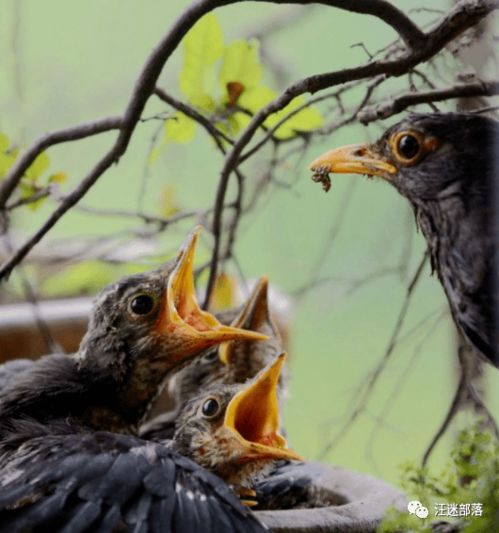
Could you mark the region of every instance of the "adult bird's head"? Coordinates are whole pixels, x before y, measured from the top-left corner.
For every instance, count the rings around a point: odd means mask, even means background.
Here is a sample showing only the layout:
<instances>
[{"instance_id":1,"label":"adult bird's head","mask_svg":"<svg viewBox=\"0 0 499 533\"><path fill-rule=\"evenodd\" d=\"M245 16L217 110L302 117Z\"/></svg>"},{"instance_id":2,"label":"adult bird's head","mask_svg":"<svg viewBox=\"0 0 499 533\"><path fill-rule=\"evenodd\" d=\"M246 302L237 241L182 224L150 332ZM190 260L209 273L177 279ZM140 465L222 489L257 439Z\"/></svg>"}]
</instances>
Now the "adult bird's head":
<instances>
[{"instance_id":1,"label":"adult bird's head","mask_svg":"<svg viewBox=\"0 0 499 533\"><path fill-rule=\"evenodd\" d=\"M277 390L280 373L287 356L283 353L264 369L253 379L244 384L230 385L219 385L190 401L183 408L178 418L174 438L174 446L177 451L192 458L201 465L215 472L229 483L250 487L252 482L268 464L280 459L291 460L301 460L299 456L287 447L286 439L279 433L280 417Z\"/></svg>"},{"instance_id":2,"label":"adult bird's head","mask_svg":"<svg viewBox=\"0 0 499 533\"><path fill-rule=\"evenodd\" d=\"M468 113L434 113L430 114L413 114L386 130L379 140L372 144L359 144L344 146L325 153L309 164L316 181L325 181L329 173L361 174L381 177L396 187L401 194L418 206L427 201L436 200L450 193L461 192L465 194L483 189L485 180L494 167L493 144L493 137L499 133L498 123L484 116Z\"/></svg>"},{"instance_id":3,"label":"adult bird's head","mask_svg":"<svg viewBox=\"0 0 499 533\"><path fill-rule=\"evenodd\" d=\"M499 193L499 159L496 154L499 140L499 122L478 114L468 113L433 113L429 114L414 114L391 127L375 143L344 146L327 152L311 163L315 181L321 181L326 191L330 186L329 173L354 173L380 177L393 185L413 206L418 224L427 242L433 270L437 272L447 297L454 321L470 344L488 361L499 368L499 241L499 215L497 209Z\"/></svg>"},{"instance_id":4,"label":"adult bird's head","mask_svg":"<svg viewBox=\"0 0 499 533\"><path fill-rule=\"evenodd\" d=\"M200 309L196 299L193 277L194 252L200 230L198 226L189 236L175 260L152 272L128 277L104 289L96 301L90 319L89 328L81 344L78 356L79 369L90 368L109 375L115 382L122 383L129 400L140 402L151 394L151 389L155 388L168 371L187 360L202 350L228 340L241 339L263 340L265 336L257 333L223 325L210 313Z\"/></svg>"}]
</instances>

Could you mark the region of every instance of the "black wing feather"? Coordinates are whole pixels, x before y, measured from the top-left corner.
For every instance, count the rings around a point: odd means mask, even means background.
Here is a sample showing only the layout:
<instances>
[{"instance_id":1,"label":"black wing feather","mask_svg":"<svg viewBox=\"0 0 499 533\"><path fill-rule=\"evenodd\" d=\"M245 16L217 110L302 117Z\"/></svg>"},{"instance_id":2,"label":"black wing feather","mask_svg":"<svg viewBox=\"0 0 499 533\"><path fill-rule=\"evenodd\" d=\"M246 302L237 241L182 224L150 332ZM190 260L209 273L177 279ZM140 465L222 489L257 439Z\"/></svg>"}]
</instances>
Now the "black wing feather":
<instances>
[{"instance_id":1,"label":"black wing feather","mask_svg":"<svg viewBox=\"0 0 499 533\"><path fill-rule=\"evenodd\" d=\"M105 533L116 530L119 523L122 523L120 508L116 506L112 506L100 519L100 521L94 525L93 530L92 528L93 533Z\"/></svg>"},{"instance_id":2,"label":"black wing feather","mask_svg":"<svg viewBox=\"0 0 499 533\"><path fill-rule=\"evenodd\" d=\"M172 532L263 532L266 528L259 523L249 509L243 506L223 481L191 461L173 452L163 444L150 442L131 436L100 432L62 433L26 439L22 447L10 449L5 445L0 447L0 531L14 533L33 529L56 532L99 531L103 533L123 528L127 531L168 533ZM21 440L19 436L10 443Z\"/></svg>"},{"instance_id":3,"label":"black wing feather","mask_svg":"<svg viewBox=\"0 0 499 533\"><path fill-rule=\"evenodd\" d=\"M78 504L74 510L72 510L71 516L58 531L61 533L78 533L87 530L98 518L102 511L101 502L97 501L86 501Z\"/></svg>"}]
</instances>

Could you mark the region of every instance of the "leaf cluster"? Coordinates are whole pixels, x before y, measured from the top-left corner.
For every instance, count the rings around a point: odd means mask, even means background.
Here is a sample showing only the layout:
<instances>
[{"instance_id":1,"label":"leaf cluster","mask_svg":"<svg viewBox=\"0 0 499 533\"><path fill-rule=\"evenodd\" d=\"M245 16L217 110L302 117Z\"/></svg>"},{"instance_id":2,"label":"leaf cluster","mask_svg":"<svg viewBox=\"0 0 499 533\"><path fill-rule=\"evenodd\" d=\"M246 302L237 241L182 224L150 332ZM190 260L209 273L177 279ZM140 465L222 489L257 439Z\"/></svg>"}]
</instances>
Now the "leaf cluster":
<instances>
[{"instance_id":1,"label":"leaf cluster","mask_svg":"<svg viewBox=\"0 0 499 533\"><path fill-rule=\"evenodd\" d=\"M451 452L449 461L445 468L438 474L431 473L428 468L409 463L402 466L402 486L411 499L419 499L430 511L429 519L423 520L408 513L390 509L378 529L378 533L411 532L433 532L431 516L434 516L435 503L481 503L483 507L483 515L444 519L455 524L457 530L467 533L478 533L499 531L499 443L491 433L481 430L478 424L461 432Z\"/></svg>"},{"instance_id":2,"label":"leaf cluster","mask_svg":"<svg viewBox=\"0 0 499 533\"><path fill-rule=\"evenodd\" d=\"M41 205L48 195L49 189L51 185L64 182L68 177L64 172L46 173L50 166L50 159L46 152L41 152L27 169L24 174L20 182L19 193L19 197L15 203L20 203L28 205L30 209L35 210ZM4 178L16 160L19 154L19 147L12 143L8 136L0 132L0 180Z\"/></svg>"},{"instance_id":3,"label":"leaf cluster","mask_svg":"<svg viewBox=\"0 0 499 533\"><path fill-rule=\"evenodd\" d=\"M183 42L183 65L179 75L179 89L189 104L205 116L221 131L231 137L247 126L252 116L264 106L277 97L278 93L264 83L264 68L260 60L259 44L256 39L247 40L239 39L226 44L220 24L215 14L209 13L197 22L187 34ZM290 139L301 132L313 131L323 124L323 117L317 108L310 106L299 111L277 128L274 134L276 139ZM179 143L187 143L195 136L196 122L178 110L173 118L166 121L165 128L165 141L173 141ZM284 117L303 104L305 100L301 97L296 97L290 104L280 111L268 117L263 124L263 128L272 128Z\"/></svg>"}]
</instances>

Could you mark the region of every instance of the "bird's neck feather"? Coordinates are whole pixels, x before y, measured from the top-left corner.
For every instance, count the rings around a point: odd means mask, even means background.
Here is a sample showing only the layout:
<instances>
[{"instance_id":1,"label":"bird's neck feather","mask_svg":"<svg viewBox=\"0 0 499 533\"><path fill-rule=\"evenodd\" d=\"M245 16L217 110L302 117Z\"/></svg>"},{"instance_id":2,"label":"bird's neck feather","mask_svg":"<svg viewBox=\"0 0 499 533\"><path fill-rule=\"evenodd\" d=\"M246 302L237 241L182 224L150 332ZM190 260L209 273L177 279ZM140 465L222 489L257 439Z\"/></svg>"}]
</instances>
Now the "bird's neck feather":
<instances>
[{"instance_id":1,"label":"bird's neck feather","mask_svg":"<svg viewBox=\"0 0 499 533\"><path fill-rule=\"evenodd\" d=\"M135 433L150 404L159 390L158 377L149 381L146 390L136 374L127 375L121 381L111 372L107 373L88 364L82 364L78 356L50 355L42 359L30 369L23 373L12 385L0 393L0 425L14 419L31 418L43 422L60 418L68 418L77 423L97 429L108 430L123 433Z\"/></svg>"}]
</instances>

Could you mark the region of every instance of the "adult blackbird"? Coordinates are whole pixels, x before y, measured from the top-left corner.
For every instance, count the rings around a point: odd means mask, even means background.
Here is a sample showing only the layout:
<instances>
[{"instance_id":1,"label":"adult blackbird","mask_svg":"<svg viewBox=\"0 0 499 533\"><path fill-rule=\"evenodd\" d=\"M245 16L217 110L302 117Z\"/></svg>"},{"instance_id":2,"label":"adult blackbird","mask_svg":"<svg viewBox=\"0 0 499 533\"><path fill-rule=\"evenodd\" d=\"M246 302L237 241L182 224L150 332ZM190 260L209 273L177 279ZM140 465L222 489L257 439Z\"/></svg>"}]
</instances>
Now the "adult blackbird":
<instances>
[{"instance_id":1,"label":"adult blackbird","mask_svg":"<svg viewBox=\"0 0 499 533\"><path fill-rule=\"evenodd\" d=\"M193 256L199 228L191 234L176 260L153 272L128 277L105 289L97 299L90 320L89 329L82 342L78 353L72 356L48 356L17 375L0 393L0 527L2 531L113 531L117 528L138 531L231 531L244 528L259 532L263 528L233 496L223 481L159 443L147 443L134 435L167 373L207 347L235 338L263 338L259 334L221 325L214 316L201 310L195 299L192 271Z\"/></svg>"},{"instance_id":2,"label":"adult blackbird","mask_svg":"<svg viewBox=\"0 0 499 533\"><path fill-rule=\"evenodd\" d=\"M183 407L176 422L172 448L218 475L233 487L242 498L254 496L253 485L271 471L279 460L302 460L297 454L287 448L286 440L279 432L280 421L278 395L278 386L280 374L287 356L283 352L271 362L252 379L243 384L228 385L221 383L214 385L201 395L188 401ZM245 500L248 505L257 503L250 500Z\"/></svg>"},{"instance_id":3,"label":"adult blackbird","mask_svg":"<svg viewBox=\"0 0 499 533\"><path fill-rule=\"evenodd\" d=\"M381 177L394 186L400 194L408 199L414 209L417 223L426 239L433 269L437 274L446 294L454 321L472 347L490 363L499 368L498 263L498 203L499 159L495 156L499 139L499 123L487 117L470 113L434 113L430 114L413 114L391 127L373 144L349 145L327 152L312 162L310 166L315 180L323 183L325 190L329 188L329 173L355 173Z\"/></svg>"},{"instance_id":4,"label":"adult blackbird","mask_svg":"<svg viewBox=\"0 0 499 533\"><path fill-rule=\"evenodd\" d=\"M232 316L231 326L241 328L266 335L267 339L256 342L249 339L245 340L241 339L227 342L192 359L187 366L174 374L168 385L171 394L175 399L175 407L172 411L161 414L145 424L141 430L141 435L145 438L171 438L179 411L187 401L197 396L200 390L205 390L209 387L241 383L253 378L283 351L281 337L271 318L268 300L268 280L261 277L240 312ZM281 401L285 392L286 370L284 366L280 372L278 396ZM226 312L225 316L230 316L235 314Z\"/></svg>"}]
</instances>

